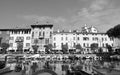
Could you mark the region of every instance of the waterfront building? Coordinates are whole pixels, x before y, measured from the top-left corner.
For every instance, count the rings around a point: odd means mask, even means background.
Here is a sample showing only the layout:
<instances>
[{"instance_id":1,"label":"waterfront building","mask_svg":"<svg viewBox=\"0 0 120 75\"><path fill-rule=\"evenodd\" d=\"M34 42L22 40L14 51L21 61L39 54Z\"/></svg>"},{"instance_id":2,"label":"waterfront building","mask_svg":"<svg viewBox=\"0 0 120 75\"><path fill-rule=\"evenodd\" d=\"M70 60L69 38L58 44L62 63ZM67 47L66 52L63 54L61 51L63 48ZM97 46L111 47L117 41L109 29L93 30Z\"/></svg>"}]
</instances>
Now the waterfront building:
<instances>
[{"instance_id":1,"label":"waterfront building","mask_svg":"<svg viewBox=\"0 0 120 75\"><path fill-rule=\"evenodd\" d=\"M42 25L36 24L38 25L31 25L31 32L32 38L31 36L32 43L31 41L32 45L38 45L39 46L38 51L45 51L45 47L43 46L50 44L52 44L52 39L53 29L53 25L51 24L40 24Z\"/></svg>"},{"instance_id":2,"label":"waterfront building","mask_svg":"<svg viewBox=\"0 0 120 75\"><path fill-rule=\"evenodd\" d=\"M96 43L98 44L98 47L102 47L106 52L106 44L108 44L112 46L113 46L113 40L108 37L107 34L103 33L88 33L74 32L54 32L53 35L53 41L54 49L59 50L61 50L61 47L63 44L67 44L69 49L74 49L77 44L80 44L85 51L85 53L91 53L91 49L90 48L91 44Z\"/></svg>"},{"instance_id":3,"label":"waterfront building","mask_svg":"<svg viewBox=\"0 0 120 75\"><path fill-rule=\"evenodd\" d=\"M113 42L115 42L110 38L109 38L107 34L99 32L98 31L95 27L91 26L92 27L87 27L87 25L86 24L83 28L82 26L82 31L75 30L73 31L71 30L67 31L63 31L57 30L59 31L53 31L53 24L46 23L44 24L36 24L32 25L28 28L21 28L5 29L0 29L0 36L1 38L6 39L7 43L11 44L10 45L9 49L7 50L11 50L11 49L16 51L19 46L22 46L23 48L23 53L25 50L29 50L33 51L33 50L32 46L35 45L39 46L38 48L38 52L41 51L45 51L45 47L43 46L50 44L54 45L53 46L53 50L60 50L62 49L62 45L65 45L65 43L68 47L68 49L75 49L77 44L80 44L83 49L84 49L84 53L92 53L90 47L91 44L93 43L97 43L99 47L102 47L106 52L106 44L108 44L112 46L113 46Z\"/></svg>"},{"instance_id":4,"label":"waterfront building","mask_svg":"<svg viewBox=\"0 0 120 75\"><path fill-rule=\"evenodd\" d=\"M52 44L52 39L53 29L53 25L51 24L37 24L35 25L31 25L31 28L20 28L4 29L0 29L1 44L2 43L9 43L10 47L9 46L8 50L13 50L17 51L18 49L18 48L22 47L24 53L27 49L28 50L34 51L33 50L32 46L34 45L38 45L39 47L38 46L38 51L43 51L45 50L44 45Z\"/></svg>"},{"instance_id":5,"label":"waterfront building","mask_svg":"<svg viewBox=\"0 0 120 75\"><path fill-rule=\"evenodd\" d=\"M27 28L16 28L14 29L8 29L9 31L10 36L9 37L9 46L10 44L9 50L15 50L15 51L19 49L16 49L22 47L23 49L23 50L27 50L31 48L31 29ZM23 52L24 52L25 51L23 51Z\"/></svg>"}]
</instances>

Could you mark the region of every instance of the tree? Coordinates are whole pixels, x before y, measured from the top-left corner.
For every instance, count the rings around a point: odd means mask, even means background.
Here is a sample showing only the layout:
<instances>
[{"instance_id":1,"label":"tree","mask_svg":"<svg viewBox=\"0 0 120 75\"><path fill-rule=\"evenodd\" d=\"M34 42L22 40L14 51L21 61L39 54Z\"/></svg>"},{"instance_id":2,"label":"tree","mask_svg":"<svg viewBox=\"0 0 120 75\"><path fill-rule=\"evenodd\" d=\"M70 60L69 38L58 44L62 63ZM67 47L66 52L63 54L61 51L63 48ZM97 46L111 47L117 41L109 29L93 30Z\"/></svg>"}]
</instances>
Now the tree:
<instances>
[{"instance_id":1,"label":"tree","mask_svg":"<svg viewBox=\"0 0 120 75\"><path fill-rule=\"evenodd\" d=\"M23 42L17 42L17 51L20 51L18 52L23 53Z\"/></svg>"},{"instance_id":2,"label":"tree","mask_svg":"<svg viewBox=\"0 0 120 75\"><path fill-rule=\"evenodd\" d=\"M115 26L114 27L109 29L106 33L106 35L107 33L109 37L120 39L120 24L119 24ZM119 55L120 51L119 52L120 49L117 49L116 48L115 53L118 53Z\"/></svg>"},{"instance_id":3,"label":"tree","mask_svg":"<svg viewBox=\"0 0 120 75\"><path fill-rule=\"evenodd\" d=\"M98 43L92 43L90 47L92 48L90 49L94 52L92 53L95 53L95 50L98 49Z\"/></svg>"},{"instance_id":4,"label":"tree","mask_svg":"<svg viewBox=\"0 0 120 75\"><path fill-rule=\"evenodd\" d=\"M2 53L7 53L7 48L9 48L9 44L7 43L1 43Z\"/></svg>"},{"instance_id":5,"label":"tree","mask_svg":"<svg viewBox=\"0 0 120 75\"><path fill-rule=\"evenodd\" d=\"M69 53L68 52L68 45L66 44L64 45L62 45L62 50L63 54Z\"/></svg>"},{"instance_id":6,"label":"tree","mask_svg":"<svg viewBox=\"0 0 120 75\"><path fill-rule=\"evenodd\" d=\"M98 53L103 53L103 49L101 47L98 49Z\"/></svg>"},{"instance_id":7,"label":"tree","mask_svg":"<svg viewBox=\"0 0 120 75\"><path fill-rule=\"evenodd\" d=\"M40 41L36 38L35 40L34 38L34 44L38 44L39 42Z\"/></svg>"},{"instance_id":8,"label":"tree","mask_svg":"<svg viewBox=\"0 0 120 75\"><path fill-rule=\"evenodd\" d=\"M109 37L114 37L114 28L110 28L106 33Z\"/></svg>"},{"instance_id":9,"label":"tree","mask_svg":"<svg viewBox=\"0 0 120 75\"><path fill-rule=\"evenodd\" d=\"M47 53L51 53L53 47L52 44L49 44L44 46L45 48L45 52Z\"/></svg>"},{"instance_id":10,"label":"tree","mask_svg":"<svg viewBox=\"0 0 120 75\"><path fill-rule=\"evenodd\" d=\"M77 50L80 50L78 52L84 51L83 50L83 49L81 45L79 44L77 44L76 47Z\"/></svg>"},{"instance_id":11,"label":"tree","mask_svg":"<svg viewBox=\"0 0 120 75\"><path fill-rule=\"evenodd\" d=\"M107 33L109 37L118 38L120 38L120 24L119 24L114 27L109 29L106 33L106 35Z\"/></svg>"},{"instance_id":12,"label":"tree","mask_svg":"<svg viewBox=\"0 0 120 75\"><path fill-rule=\"evenodd\" d=\"M38 45L33 45L32 47L34 51L34 54L36 54L39 47Z\"/></svg>"},{"instance_id":13,"label":"tree","mask_svg":"<svg viewBox=\"0 0 120 75\"><path fill-rule=\"evenodd\" d=\"M113 50L111 46L107 44L106 43L106 47L108 50L109 54L112 54L113 52Z\"/></svg>"},{"instance_id":14,"label":"tree","mask_svg":"<svg viewBox=\"0 0 120 75\"><path fill-rule=\"evenodd\" d=\"M39 47L38 45L39 41L37 38L35 39L34 40L34 45L32 47L34 51L34 54L36 54Z\"/></svg>"}]
</instances>

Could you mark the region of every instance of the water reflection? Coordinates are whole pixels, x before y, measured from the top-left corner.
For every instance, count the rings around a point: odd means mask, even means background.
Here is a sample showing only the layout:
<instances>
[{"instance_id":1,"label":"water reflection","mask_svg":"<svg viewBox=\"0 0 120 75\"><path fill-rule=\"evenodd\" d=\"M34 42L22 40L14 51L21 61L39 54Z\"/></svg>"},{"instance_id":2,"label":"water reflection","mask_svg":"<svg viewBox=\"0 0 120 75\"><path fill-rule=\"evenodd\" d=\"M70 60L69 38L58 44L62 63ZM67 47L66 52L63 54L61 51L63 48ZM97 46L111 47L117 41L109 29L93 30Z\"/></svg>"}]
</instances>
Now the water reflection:
<instances>
[{"instance_id":1,"label":"water reflection","mask_svg":"<svg viewBox=\"0 0 120 75\"><path fill-rule=\"evenodd\" d=\"M101 60L87 59L76 59L74 60L68 59L60 61L55 59L53 60L37 59L26 59L28 60L23 59L19 59L19 61L15 62L9 63L6 65L11 65L11 67L14 63L15 68L12 68L17 72L21 72L22 74L22 75L26 74L27 75L31 75L37 71L40 70L45 69L49 69L55 72L59 75L68 75L70 71L76 71L76 72L81 70L82 71L87 72L85 73L92 74L93 72L93 66L97 66L96 65L103 68L110 68L118 70L120 70L120 62L116 61L105 61Z\"/></svg>"}]
</instances>

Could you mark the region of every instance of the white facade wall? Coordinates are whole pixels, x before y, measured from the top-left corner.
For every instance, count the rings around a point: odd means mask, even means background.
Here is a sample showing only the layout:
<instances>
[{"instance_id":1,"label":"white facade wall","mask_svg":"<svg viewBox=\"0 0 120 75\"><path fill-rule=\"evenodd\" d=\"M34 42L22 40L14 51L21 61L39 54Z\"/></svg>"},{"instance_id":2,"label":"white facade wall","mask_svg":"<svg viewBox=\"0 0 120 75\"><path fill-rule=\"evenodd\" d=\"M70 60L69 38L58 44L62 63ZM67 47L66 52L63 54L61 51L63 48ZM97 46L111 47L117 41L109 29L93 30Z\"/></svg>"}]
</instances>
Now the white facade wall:
<instances>
[{"instance_id":1,"label":"white facade wall","mask_svg":"<svg viewBox=\"0 0 120 75\"><path fill-rule=\"evenodd\" d=\"M13 46L11 47L9 47L9 49L13 49L16 50L17 48L16 38L19 37L24 37L23 45L23 49L29 49L31 47L31 32L27 34L21 33L22 31L19 33L15 34L11 32L10 33L10 39L12 37L14 38L9 40L9 44L11 44L12 42ZM29 43L30 45L30 46L26 46L26 43ZM27 39L27 37L30 37L30 39Z\"/></svg>"},{"instance_id":2,"label":"white facade wall","mask_svg":"<svg viewBox=\"0 0 120 75\"><path fill-rule=\"evenodd\" d=\"M61 43L65 44L68 43L69 48L68 46L69 50L71 48L73 48L74 42L76 44L80 44L83 48L90 47L91 44L94 43L98 43L98 46L101 47L105 47L107 43L108 44L112 46L113 46L113 40L109 40L111 39L106 35L103 33L94 33L96 34L92 33L94 34L90 33L85 34L81 33L76 33L78 34L74 33L70 32L72 33L68 32L70 33L63 32L59 32L61 33L57 33L53 34L53 46L55 42L56 44L56 48L54 49L61 50ZM84 37L88 37L90 39L88 40L83 40ZM93 38L98 38L98 40L93 40ZM61 39L62 37L63 39L64 40ZM67 41L66 39L67 36ZM85 47L84 45L85 43Z\"/></svg>"},{"instance_id":3,"label":"white facade wall","mask_svg":"<svg viewBox=\"0 0 120 75\"><path fill-rule=\"evenodd\" d=\"M73 47L75 42L76 45L76 34L74 33L58 33L56 34L57 33L53 34L53 46L55 42L56 46L56 48L54 49L61 50L62 42L63 44L63 45L67 43L68 45L69 50L70 49L75 47Z\"/></svg>"}]
</instances>

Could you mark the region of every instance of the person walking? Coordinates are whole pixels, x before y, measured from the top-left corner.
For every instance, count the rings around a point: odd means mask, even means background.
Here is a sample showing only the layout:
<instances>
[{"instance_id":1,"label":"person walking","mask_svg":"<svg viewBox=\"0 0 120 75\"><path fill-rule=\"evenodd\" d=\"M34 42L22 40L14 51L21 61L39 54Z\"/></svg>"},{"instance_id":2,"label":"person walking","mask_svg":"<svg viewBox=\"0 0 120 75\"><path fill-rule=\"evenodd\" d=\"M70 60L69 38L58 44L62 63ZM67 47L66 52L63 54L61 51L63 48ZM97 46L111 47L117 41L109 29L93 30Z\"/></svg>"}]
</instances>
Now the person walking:
<instances>
[{"instance_id":1,"label":"person walking","mask_svg":"<svg viewBox=\"0 0 120 75\"><path fill-rule=\"evenodd\" d=\"M32 74L35 73L38 67L37 63L33 63L33 65L31 67L32 70Z\"/></svg>"},{"instance_id":2,"label":"person walking","mask_svg":"<svg viewBox=\"0 0 120 75\"><path fill-rule=\"evenodd\" d=\"M22 70L22 75L25 75L26 71L25 63L24 65L23 63Z\"/></svg>"},{"instance_id":3,"label":"person walking","mask_svg":"<svg viewBox=\"0 0 120 75\"><path fill-rule=\"evenodd\" d=\"M30 75L30 67L29 63L26 63L26 75Z\"/></svg>"}]
</instances>

